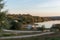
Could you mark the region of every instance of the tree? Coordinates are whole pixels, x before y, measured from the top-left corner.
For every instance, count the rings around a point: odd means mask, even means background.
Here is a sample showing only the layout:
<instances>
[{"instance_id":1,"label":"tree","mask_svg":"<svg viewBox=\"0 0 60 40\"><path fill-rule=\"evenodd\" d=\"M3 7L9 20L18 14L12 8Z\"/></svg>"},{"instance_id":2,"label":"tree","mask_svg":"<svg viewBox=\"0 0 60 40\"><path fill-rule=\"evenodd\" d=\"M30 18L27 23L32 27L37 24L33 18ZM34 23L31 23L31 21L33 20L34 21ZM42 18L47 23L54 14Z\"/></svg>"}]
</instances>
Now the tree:
<instances>
[{"instance_id":1,"label":"tree","mask_svg":"<svg viewBox=\"0 0 60 40\"><path fill-rule=\"evenodd\" d=\"M3 0L0 0L0 30L3 28L9 28L9 25L6 14L7 11L2 11L2 10L4 6L4 4Z\"/></svg>"},{"instance_id":2,"label":"tree","mask_svg":"<svg viewBox=\"0 0 60 40\"><path fill-rule=\"evenodd\" d=\"M53 24L51 28L51 31L60 31L60 24Z\"/></svg>"},{"instance_id":3,"label":"tree","mask_svg":"<svg viewBox=\"0 0 60 40\"><path fill-rule=\"evenodd\" d=\"M3 8L4 4L4 3L1 2L4 0L0 0L0 13Z\"/></svg>"},{"instance_id":4,"label":"tree","mask_svg":"<svg viewBox=\"0 0 60 40\"><path fill-rule=\"evenodd\" d=\"M43 25L42 24L41 30L44 31L45 30L45 26Z\"/></svg>"},{"instance_id":5,"label":"tree","mask_svg":"<svg viewBox=\"0 0 60 40\"><path fill-rule=\"evenodd\" d=\"M21 23L16 20L14 20L11 22L11 26L12 25L10 29L15 30L20 30L22 25Z\"/></svg>"}]
</instances>

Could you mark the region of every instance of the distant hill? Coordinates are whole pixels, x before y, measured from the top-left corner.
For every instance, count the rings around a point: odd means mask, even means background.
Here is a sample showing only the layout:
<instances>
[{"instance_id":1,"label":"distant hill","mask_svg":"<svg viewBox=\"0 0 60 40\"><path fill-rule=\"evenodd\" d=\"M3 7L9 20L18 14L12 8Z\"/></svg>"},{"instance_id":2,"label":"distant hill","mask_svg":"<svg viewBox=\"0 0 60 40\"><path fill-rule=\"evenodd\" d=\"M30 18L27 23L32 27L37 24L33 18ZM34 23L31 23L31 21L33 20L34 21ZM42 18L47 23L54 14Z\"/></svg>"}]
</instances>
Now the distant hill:
<instances>
[{"instance_id":1,"label":"distant hill","mask_svg":"<svg viewBox=\"0 0 60 40\"><path fill-rule=\"evenodd\" d=\"M52 20L60 20L60 16L55 16L51 17L46 17Z\"/></svg>"}]
</instances>

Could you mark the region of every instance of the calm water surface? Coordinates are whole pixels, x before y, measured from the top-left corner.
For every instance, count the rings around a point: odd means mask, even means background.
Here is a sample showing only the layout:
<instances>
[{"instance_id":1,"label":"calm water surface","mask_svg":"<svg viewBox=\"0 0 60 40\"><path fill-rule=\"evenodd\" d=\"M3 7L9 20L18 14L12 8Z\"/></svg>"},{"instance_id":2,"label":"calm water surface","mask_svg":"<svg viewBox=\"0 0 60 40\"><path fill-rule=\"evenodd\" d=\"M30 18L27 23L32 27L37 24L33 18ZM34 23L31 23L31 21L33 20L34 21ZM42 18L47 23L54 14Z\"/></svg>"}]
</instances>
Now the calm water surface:
<instances>
[{"instance_id":1,"label":"calm water surface","mask_svg":"<svg viewBox=\"0 0 60 40\"><path fill-rule=\"evenodd\" d=\"M40 28L43 24L46 28L50 28L53 24L60 24L60 20L56 20L54 21L48 21L39 23L35 23L35 24L39 24Z\"/></svg>"}]
</instances>

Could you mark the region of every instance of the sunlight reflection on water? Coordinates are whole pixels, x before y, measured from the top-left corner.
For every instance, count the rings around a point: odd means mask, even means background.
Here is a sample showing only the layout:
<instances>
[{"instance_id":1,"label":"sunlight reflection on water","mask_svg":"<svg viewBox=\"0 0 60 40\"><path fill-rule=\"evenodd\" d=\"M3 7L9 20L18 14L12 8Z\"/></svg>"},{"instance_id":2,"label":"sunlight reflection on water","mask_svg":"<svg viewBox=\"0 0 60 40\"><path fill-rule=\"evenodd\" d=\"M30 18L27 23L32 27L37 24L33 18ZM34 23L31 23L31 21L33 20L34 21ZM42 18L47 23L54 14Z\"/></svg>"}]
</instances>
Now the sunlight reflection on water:
<instances>
[{"instance_id":1,"label":"sunlight reflection on water","mask_svg":"<svg viewBox=\"0 0 60 40\"><path fill-rule=\"evenodd\" d=\"M53 27L51 26L54 24L60 24L60 20L57 20L53 21L49 21L38 23L34 23L37 24L41 27L43 25L47 28Z\"/></svg>"}]
</instances>

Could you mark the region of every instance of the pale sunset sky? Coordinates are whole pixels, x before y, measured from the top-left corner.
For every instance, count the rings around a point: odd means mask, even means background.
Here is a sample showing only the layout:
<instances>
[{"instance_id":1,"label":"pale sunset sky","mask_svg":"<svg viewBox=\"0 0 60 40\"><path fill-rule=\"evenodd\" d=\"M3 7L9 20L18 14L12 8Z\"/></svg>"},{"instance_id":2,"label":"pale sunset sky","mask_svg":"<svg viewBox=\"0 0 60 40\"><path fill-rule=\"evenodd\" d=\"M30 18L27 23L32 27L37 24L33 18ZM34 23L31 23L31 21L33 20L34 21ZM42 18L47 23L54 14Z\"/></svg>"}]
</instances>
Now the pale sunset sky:
<instances>
[{"instance_id":1,"label":"pale sunset sky","mask_svg":"<svg viewBox=\"0 0 60 40\"><path fill-rule=\"evenodd\" d=\"M5 0L6 4L5 2L5 9L8 9L9 13L13 14L13 13L17 14L21 13L19 14L29 14L37 16L60 16L60 0Z\"/></svg>"}]
</instances>

